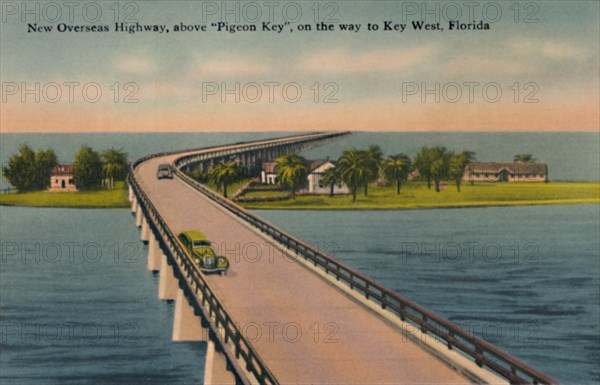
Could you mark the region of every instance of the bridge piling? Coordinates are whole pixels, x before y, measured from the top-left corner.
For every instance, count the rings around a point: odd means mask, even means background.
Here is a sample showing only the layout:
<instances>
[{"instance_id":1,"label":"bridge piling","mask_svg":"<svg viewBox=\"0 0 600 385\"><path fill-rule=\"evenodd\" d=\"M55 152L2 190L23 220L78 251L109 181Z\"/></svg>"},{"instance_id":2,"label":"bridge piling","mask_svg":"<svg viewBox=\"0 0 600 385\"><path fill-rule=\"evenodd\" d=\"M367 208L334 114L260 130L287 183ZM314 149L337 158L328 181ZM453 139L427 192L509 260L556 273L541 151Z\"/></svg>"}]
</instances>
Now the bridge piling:
<instances>
[{"instance_id":1,"label":"bridge piling","mask_svg":"<svg viewBox=\"0 0 600 385\"><path fill-rule=\"evenodd\" d=\"M174 317L172 341L206 341L208 337L208 330L201 327L201 317L195 315L193 307L189 303L182 289L178 288L177 290Z\"/></svg>"},{"instance_id":2,"label":"bridge piling","mask_svg":"<svg viewBox=\"0 0 600 385\"><path fill-rule=\"evenodd\" d=\"M139 229L140 228L142 227L143 217L143 213L139 206L138 205L136 212L136 225Z\"/></svg>"},{"instance_id":3,"label":"bridge piling","mask_svg":"<svg viewBox=\"0 0 600 385\"><path fill-rule=\"evenodd\" d=\"M159 271L161 267L161 259L162 251L161 251L157 240L151 235L149 242L147 261L147 266L148 270L155 271Z\"/></svg>"},{"instance_id":4,"label":"bridge piling","mask_svg":"<svg viewBox=\"0 0 600 385\"><path fill-rule=\"evenodd\" d=\"M140 238L144 244L148 245L150 238L150 230L147 218L145 218L142 214L141 225L142 230L141 233Z\"/></svg>"},{"instance_id":5,"label":"bridge piling","mask_svg":"<svg viewBox=\"0 0 600 385\"><path fill-rule=\"evenodd\" d=\"M161 253L160 270L159 276L158 295L159 299L164 300L175 300L177 295L178 283L174 275L173 267L169 265L167 257L164 253Z\"/></svg>"},{"instance_id":6,"label":"bridge piling","mask_svg":"<svg viewBox=\"0 0 600 385\"><path fill-rule=\"evenodd\" d=\"M134 195L131 201L131 212L134 216L135 215L138 209L138 204L137 200L135 196Z\"/></svg>"},{"instance_id":7,"label":"bridge piling","mask_svg":"<svg viewBox=\"0 0 600 385\"><path fill-rule=\"evenodd\" d=\"M217 351L214 343L210 338L207 345L206 360L204 374L204 385L235 385L236 381L235 376L231 372L227 370L227 363L225 355Z\"/></svg>"}]
</instances>

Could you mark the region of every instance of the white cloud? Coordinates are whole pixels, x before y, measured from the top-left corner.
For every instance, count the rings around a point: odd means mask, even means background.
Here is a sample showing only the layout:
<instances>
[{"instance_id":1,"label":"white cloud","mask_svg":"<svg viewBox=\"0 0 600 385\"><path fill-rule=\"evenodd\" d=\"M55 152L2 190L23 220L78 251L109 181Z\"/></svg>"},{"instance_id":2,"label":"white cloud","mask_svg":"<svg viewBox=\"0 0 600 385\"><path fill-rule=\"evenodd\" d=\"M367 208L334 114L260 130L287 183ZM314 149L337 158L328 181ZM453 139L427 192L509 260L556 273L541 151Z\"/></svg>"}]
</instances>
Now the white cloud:
<instances>
[{"instance_id":1,"label":"white cloud","mask_svg":"<svg viewBox=\"0 0 600 385\"><path fill-rule=\"evenodd\" d=\"M271 67L268 63L254 61L245 58L235 57L225 59L221 58L217 59L199 60L197 65L192 70L192 75L197 78L199 77L205 79L208 77L233 77L258 76L267 74L271 71Z\"/></svg>"},{"instance_id":2,"label":"white cloud","mask_svg":"<svg viewBox=\"0 0 600 385\"><path fill-rule=\"evenodd\" d=\"M299 60L298 69L313 72L332 72L355 73L381 71L386 72L393 72L402 70L427 63L431 57L437 50L435 46L431 45L427 45L413 48L385 50L385 49L374 50L363 53L354 54L343 49L324 50L310 54Z\"/></svg>"},{"instance_id":3,"label":"white cloud","mask_svg":"<svg viewBox=\"0 0 600 385\"><path fill-rule=\"evenodd\" d=\"M576 44L564 42L547 41L541 46L541 51L545 56L553 58L562 59L574 58L575 59L582 59L586 57L586 51L580 47Z\"/></svg>"},{"instance_id":4,"label":"white cloud","mask_svg":"<svg viewBox=\"0 0 600 385\"><path fill-rule=\"evenodd\" d=\"M514 53L521 55L536 55L551 59L562 60L568 59L581 60L588 56L585 49L577 42L568 41L531 39L527 38L520 38L510 41L506 46Z\"/></svg>"},{"instance_id":5,"label":"white cloud","mask_svg":"<svg viewBox=\"0 0 600 385\"><path fill-rule=\"evenodd\" d=\"M486 57L459 57L448 64L446 68L450 74L455 75L491 74L512 75L520 75L528 72L528 67L519 61L511 61L503 59L497 59Z\"/></svg>"},{"instance_id":6,"label":"white cloud","mask_svg":"<svg viewBox=\"0 0 600 385\"><path fill-rule=\"evenodd\" d=\"M155 70L156 66L155 62L148 58L140 56L124 56L116 59L113 64L115 68L119 71L127 73L146 74L151 73Z\"/></svg>"}]
</instances>

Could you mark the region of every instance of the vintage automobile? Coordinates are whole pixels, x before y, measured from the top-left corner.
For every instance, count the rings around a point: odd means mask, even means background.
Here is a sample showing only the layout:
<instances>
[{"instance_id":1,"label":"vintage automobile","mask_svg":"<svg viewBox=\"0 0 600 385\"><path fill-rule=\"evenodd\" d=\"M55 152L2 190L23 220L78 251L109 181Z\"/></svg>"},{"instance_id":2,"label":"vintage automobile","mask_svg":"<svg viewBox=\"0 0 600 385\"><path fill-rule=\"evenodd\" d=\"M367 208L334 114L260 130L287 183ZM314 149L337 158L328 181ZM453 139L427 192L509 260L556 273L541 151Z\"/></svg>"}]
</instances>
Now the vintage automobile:
<instances>
[{"instance_id":1,"label":"vintage automobile","mask_svg":"<svg viewBox=\"0 0 600 385\"><path fill-rule=\"evenodd\" d=\"M157 173L157 179L161 179L165 178L169 179L173 179L173 174L171 169L169 165L167 164L161 164L158 166Z\"/></svg>"},{"instance_id":2,"label":"vintage automobile","mask_svg":"<svg viewBox=\"0 0 600 385\"><path fill-rule=\"evenodd\" d=\"M205 234L197 230L191 230L180 233L178 237L184 248L198 265L202 272L207 273L217 273L224 275L229 267L229 262L225 256L217 256L212 248L208 239Z\"/></svg>"}]
</instances>

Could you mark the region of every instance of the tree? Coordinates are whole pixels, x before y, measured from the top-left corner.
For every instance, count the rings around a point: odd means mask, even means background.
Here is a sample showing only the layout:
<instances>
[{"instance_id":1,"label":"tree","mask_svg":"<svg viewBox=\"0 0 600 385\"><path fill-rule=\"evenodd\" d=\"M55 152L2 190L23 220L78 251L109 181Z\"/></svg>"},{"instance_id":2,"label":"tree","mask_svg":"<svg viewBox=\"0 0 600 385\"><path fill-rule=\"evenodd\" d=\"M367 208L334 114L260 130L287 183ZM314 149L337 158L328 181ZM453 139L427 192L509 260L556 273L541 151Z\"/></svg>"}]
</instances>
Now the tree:
<instances>
[{"instance_id":1,"label":"tree","mask_svg":"<svg viewBox=\"0 0 600 385\"><path fill-rule=\"evenodd\" d=\"M429 190L431 187L431 164L432 162L430 156L430 149L424 145L420 150L415 158L414 164L416 168L421 176L421 178L425 178L427 181L427 186Z\"/></svg>"},{"instance_id":2,"label":"tree","mask_svg":"<svg viewBox=\"0 0 600 385\"><path fill-rule=\"evenodd\" d=\"M196 181L200 183L205 183L209 181L209 178L207 174L201 170L197 169L192 171L187 172L188 177L189 176Z\"/></svg>"},{"instance_id":3,"label":"tree","mask_svg":"<svg viewBox=\"0 0 600 385\"><path fill-rule=\"evenodd\" d=\"M471 185L475 184L472 176L474 171L473 164L473 162L476 160L475 153L471 151L464 150L461 154L463 155L465 164L464 163L463 171L463 173L465 169L469 168L470 182ZM460 188L459 186L456 187Z\"/></svg>"},{"instance_id":4,"label":"tree","mask_svg":"<svg viewBox=\"0 0 600 385\"><path fill-rule=\"evenodd\" d=\"M329 197L333 197L334 193L334 187L336 186L341 187L342 182L343 182L339 167L333 167L326 170L321 180L324 185L330 185L330 190Z\"/></svg>"},{"instance_id":5,"label":"tree","mask_svg":"<svg viewBox=\"0 0 600 385\"><path fill-rule=\"evenodd\" d=\"M467 165L475 160L475 153L470 151L464 151L458 154L452 154L450 157L450 161L448 173L449 178L455 181L458 193L460 191L460 186L462 182L464 175L464 171Z\"/></svg>"},{"instance_id":6,"label":"tree","mask_svg":"<svg viewBox=\"0 0 600 385\"><path fill-rule=\"evenodd\" d=\"M58 164L57 157L52 149L35 151L26 145L19 146L19 153L11 156L7 165L2 167L2 174L9 182L13 186L20 192L43 190L49 187L52 168Z\"/></svg>"},{"instance_id":7,"label":"tree","mask_svg":"<svg viewBox=\"0 0 600 385\"><path fill-rule=\"evenodd\" d=\"M79 190L91 190L100 187L102 182L103 168L101 159L99 154L90 147L86 146L82 146L78 151L75 158L75 163L74 180L76 185Z\"/></svg>"},{"instance_id":8,"label":"tree","mask_svg":"<svg viewBox=\"0 0 600 385\"><path fill-rule=\"evenodd\" d=\"M227 197L227 188L230 184L235 182L239 180L242 172L241 167L237 163L233 162L222 162L213 167L209 172L208 176L211 181L216 184L219 190L223 191L224 197Z\"/></svg>"},{"instance_id":9,"label":"tree","mask_svg":"<svg viewBox=\"0 0 600 385\"><path fill-rule=\"evenodd\" d=\"M306 159L296 154L287 154L276 159L277 169L277 175L279 182L290 187L292 199L295 199L296 195L296 190L306 183L309 170Z\"/></svg>"},{"instance_id":10,"label":"tree","mask_svg":"<svg viewBox=\"0 0 600 385\"><path fill-rule=\"evenodd\" d=\"M530 154L526 153L528 154L516 154L513 160L514 162L523 163L533 163L537 160L532 156L534 155Z\"/></svg>"},{"instance_id":11,"label":"tree","mask_svg":"<svg viewBox=\"0 0 600 385\"><path fill-rule=\"evenodd\" d=\"M428 157L430 161L429 175L434 180L436 192L440 192L440 182L448 176L451 153L448 153L446 148L441 146L437 146L432 148L428 151Z\"/></svg>"},{"instance_id":12,"label":"tree","mask_svg":"<svg viewBox=\"0 0 600 385\"><path fill-rule=\"evenodd\" d=\"M373 182L376 181L379 176L381 166L383 162L383 154L379 146L375 145L370 145L366 151L361 151L361 155L364 157L365 165L365 171L363 177L364 196L368 196L368 185Z\"/></svg>"},{"instance_id":13,"label":"tree","mask_svg":"<svg viewBox=\"0 0 600 385\"><path fill-rule=\"evenodd\" d=\"M391 156L383 163L382 170L386 178L390 180L396 182L397 190L397 194L400 194L401 187L401 183L407 180L408 176L412 169L412 165L410 157L402 153L397 155Z\"/></svg>"},{"instance_id":14,"label":"tree","mask_svg":"<svg viewBox=\"0 0 600 385\"><path fill-rule=\"evenodd\" d=\"M116 150L118 149L111 148L111 149L100 152L100 155L103 161L102 168L103 173L108 182L108 189L114 189L114 180L123 180L126 174L127 168L127 154L122 151L122 149Z\"/></svg>"},{"instance_id":15,"label":"tree","mask_svg":"<svg viewBox=\"0 0 600 385\"><path fill-rule=\"evenodd\" d=\"M367 166L365 161L365 157L361 151L352 148L343 152L342 156L338 159L338 164L340 168L340 172L342 179L351 189L353 198L353 202L356 201L357 190L359 186L363 185L365 178L365 173L367 173Z\"/></svg>"},{"instance_id":16,"label":"tree","mask_svg":"<svg viewBox=\"0 0 600 385\"><path fill-rule=\"evenodd\" d=\"M45 190L50 187L51 181L52 169L58 165L58 161L57 157L55 153L51 148L46 150L40 150L35 153L35 168L36 172L35 177L35 182L36 190Z\"/></svg>"}]
</instances>

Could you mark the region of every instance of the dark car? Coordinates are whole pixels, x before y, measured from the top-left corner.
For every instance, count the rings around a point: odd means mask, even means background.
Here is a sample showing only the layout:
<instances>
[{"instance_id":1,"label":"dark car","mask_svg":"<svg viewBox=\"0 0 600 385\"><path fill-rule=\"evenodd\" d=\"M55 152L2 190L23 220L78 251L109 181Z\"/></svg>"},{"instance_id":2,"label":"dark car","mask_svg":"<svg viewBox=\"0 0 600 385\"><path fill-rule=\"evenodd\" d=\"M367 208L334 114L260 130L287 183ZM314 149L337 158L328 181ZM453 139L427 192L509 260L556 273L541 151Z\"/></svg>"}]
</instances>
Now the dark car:
<instances>
[{"instance_id":1,"label":"dark car","mask_svg":"<svg viewBox=\"0 0 600 385\"><path fill-rule=\"evenodd\" d=\"M157 174L157 178L160 179L166 178L169 179L173 179L173 174L171 168L169 164L160 164L158 167Z\"/></svg>"}]
</instances>

